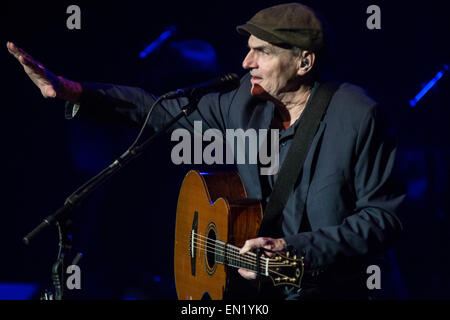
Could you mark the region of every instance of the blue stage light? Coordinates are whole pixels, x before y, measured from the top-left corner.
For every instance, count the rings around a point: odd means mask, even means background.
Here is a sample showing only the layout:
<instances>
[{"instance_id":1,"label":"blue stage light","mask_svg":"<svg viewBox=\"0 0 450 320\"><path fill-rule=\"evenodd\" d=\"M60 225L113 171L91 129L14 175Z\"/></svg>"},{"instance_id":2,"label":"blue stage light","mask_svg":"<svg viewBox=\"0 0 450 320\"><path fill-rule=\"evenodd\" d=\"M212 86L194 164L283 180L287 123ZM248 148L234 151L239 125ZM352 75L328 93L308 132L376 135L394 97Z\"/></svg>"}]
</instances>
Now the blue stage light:
<instances>
[{"instance_id":1,"label":"blue stage light","mask_svg":"<svg viewBox=\"0 0 450 320\"><path fill-rule=\"evenodd\" d=\"M161 47L163 43L167 41L170 38L176 33L176 27L174 26L170 26L167 30L162 33L159 37L144 49L139 55L142 60L154 52L159 48Z\"/></svg>"},{"instance_id":2,"label":"blue stage light","mask_svg":"<svg viewBox=\"0 0 450 320\"><path fill-rule=\"evenodd\" d=\"M37 284L23 283L0 283L0 300L28 300L32 298L38 288Z\"/></svg>"},{"instance_id":3,"label":"blue stage light","mask_svg":"<svg viewBox=\"0 0 450 320\"><path fill-rule=\"evenodd\" d=\"M414 98L415 99L410 100L409 103L411 107L414 107L421 98L441 79L444 74L448 69L448 65L444 65L442 70L438 72L434 78L430 81L425 86Z\"/></svg>"}]
</instances>

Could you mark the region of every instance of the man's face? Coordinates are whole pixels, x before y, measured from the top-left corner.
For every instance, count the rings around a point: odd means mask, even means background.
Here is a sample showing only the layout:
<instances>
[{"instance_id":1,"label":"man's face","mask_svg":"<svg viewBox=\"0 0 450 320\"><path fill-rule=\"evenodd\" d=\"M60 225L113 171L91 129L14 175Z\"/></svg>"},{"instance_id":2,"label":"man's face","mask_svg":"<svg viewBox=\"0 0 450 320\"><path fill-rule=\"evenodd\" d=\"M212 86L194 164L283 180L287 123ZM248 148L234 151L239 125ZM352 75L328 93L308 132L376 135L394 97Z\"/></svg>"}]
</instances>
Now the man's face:
<instances>
[{"instance_id":1,"label":"man's face","mask_svg":"<svg viewBox=\"0 0 450 320\"><path fill-rule=\"evenodd\" d=\"M249 51L242 64L244 69L249 69L252 76L251 80L252 86L252 94L255 94L255 84L259 85L269 94L273 97L279 98L282 93L290 91L294 87L295 79L297 79L298 63L299 59L293 55L291 50L278 47L256 37L251 35L248 41Z\"/></svg>"}]
</instances>

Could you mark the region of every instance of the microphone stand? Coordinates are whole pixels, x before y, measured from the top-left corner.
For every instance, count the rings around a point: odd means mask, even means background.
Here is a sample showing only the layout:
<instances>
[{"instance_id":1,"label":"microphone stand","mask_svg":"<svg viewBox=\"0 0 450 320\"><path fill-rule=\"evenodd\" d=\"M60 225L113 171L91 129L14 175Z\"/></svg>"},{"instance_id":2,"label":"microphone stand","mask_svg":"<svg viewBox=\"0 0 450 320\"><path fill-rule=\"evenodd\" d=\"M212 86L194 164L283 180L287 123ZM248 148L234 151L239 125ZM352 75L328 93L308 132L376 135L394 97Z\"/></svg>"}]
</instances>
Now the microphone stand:
<instances>
[{"instance_id":1,"label":"microphone stand","mask_svg":"<svg viewBox=\"0 0 450 320\"><path fill-rule=\"evenodd\" d=\"M70 223L68 217L75 207L81 203L86 197L134 159L141 155L152 142L171 127L175 123L183 117L189 115L195 108L197 104L197 99L189 99L189 103L159 131L155 132L142 143L138 145L134 144L109 166L74 192L65 200L64 205L57 210L54 214L48 216L36 227L23 238L23 241L27 246L33 238L43 230L51 225L56 224L59 232L59 250L57 260L52 267L52 278L55 289L55 300L61 300L63 293L64 279L60 279L58 272L59 268L64 266L64 259L68 254L71 248L71 235L68 234L67 227ZM46 291L40 299L53 300L53 295ZM156 100L149 112L150 115L152 108L161 100L167 98L167 95L163 95L160 99ZM64 270L60 273L64 276ZM78 252L78 256L82 255Z\"/></svg>"}]
</instances>

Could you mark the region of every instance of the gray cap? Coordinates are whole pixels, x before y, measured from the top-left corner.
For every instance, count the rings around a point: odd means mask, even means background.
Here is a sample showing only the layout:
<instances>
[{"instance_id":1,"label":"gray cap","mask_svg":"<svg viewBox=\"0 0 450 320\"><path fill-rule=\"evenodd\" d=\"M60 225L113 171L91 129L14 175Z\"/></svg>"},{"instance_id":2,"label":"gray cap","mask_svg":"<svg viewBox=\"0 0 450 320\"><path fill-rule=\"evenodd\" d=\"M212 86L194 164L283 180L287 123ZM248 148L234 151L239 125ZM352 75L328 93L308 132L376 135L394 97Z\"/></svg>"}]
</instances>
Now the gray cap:
<instances>
[{"instance_id":1,"label":"gray cap","mask_svg":"<svg viewBox=\"0 0 450 320\"><path fill-rule=\"evenodd\" d=\"M289 3L274 6L262 10L257 13L245 24L237 26L237 31L243 35L251 35L275 45L281 45L293 46L313 51L319 51L324 45L322 24L312 9L304 5L297 3Z\"/></svg>"}]
</instances>

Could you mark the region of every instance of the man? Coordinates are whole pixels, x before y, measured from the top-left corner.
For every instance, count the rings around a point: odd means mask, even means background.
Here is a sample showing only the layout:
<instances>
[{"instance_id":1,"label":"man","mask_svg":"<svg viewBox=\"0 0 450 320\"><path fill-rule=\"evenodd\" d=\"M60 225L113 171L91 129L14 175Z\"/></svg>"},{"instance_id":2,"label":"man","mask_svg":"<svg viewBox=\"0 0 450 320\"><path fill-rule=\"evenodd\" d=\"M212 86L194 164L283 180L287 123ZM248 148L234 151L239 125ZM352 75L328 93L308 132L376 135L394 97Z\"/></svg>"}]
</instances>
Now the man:
<instances>
[{"instance_id":1,"label":"man","mask_svg":"<svg viewBox=\"0 0 450 320\"><path fill-rule=\"evenodd\" d=\"M356 86L345 83L336 91L316 132L299 177L282 213L282 223L277 233L280 237L266 236L248 240L239 253L243 254L258 247L283 252L290 244L298 254L305 257L307 275L302 290L283 288L279 290L263 289L260 297L279 297L287 299L367 299L366 277L367 259L379 255L400 235L401 224L395 213L404 196L394 186L392 177L395 157L395 146L386 134L385 123L375 102ZM303 112L318 90L317 67L324 44L322 25L313 10L301 4L292 3L270 7L259 12L245 24L238 27L238 32L248 36L249 51L243 62L243 67L251 72L242 78L239 88L229 92L206 95L199 100L197 110L176 124L193 130L192 122L199 119L207 128L228 129L259 129L276 128L280 130L280 167L286 157ZM117 112L141 124L155 98L141 89L96 83L80 83L56 76L15 45L7 43L8 50L20 61L28 75L41 91L44 97L67 99L66 117L104 117L111 112ZM257 164L237 164L249 198L258 198L267 204L277 176L260 176ZM151 129L158 130L188 102L185 98L164 101L154 109L150 119ZM241 277L251 280L257 278L254 273L240 268Z\"/></svg>"}]
</instances>

